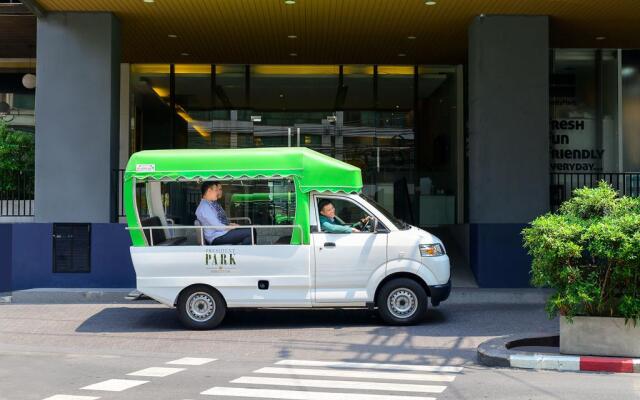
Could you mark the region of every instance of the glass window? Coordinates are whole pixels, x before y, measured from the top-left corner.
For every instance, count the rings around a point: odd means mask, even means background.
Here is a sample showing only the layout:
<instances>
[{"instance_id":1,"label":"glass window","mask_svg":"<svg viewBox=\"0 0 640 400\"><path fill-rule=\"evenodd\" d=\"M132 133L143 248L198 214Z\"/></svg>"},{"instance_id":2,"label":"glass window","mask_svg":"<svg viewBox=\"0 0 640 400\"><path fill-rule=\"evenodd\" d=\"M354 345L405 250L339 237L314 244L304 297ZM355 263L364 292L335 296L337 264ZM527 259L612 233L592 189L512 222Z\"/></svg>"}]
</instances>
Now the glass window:
<instances>
[{"instance_id":1,"label":"glass window","mask_svg":"<svg viewBox=\"0 0 640 400\"><path fill-rule=\"evenodd\" d=\"M415 142L416 182L417 206L419 214L418 224L422 226L450 224L456 223L458 199L462 194L459 188L463 172L463 164L458 156L463 146L458 128L459 121L457 76L455 68L447 67L433 67L419 66L419 72L417 108L414 112L417 116ZM399 214L395 215L409 222Z\"/></svg>"},{"instance_id":2,"label":"glass window","mask_svg":"<svg viewBox=\"0 0 640 400\"><path fill-rule=\"evenodd\" d=\"M171 115L169 89L169 64L138 64L133 66L131 79L134 96L134 110L136 150L154 148L224 148L294 146L299 144L360 167L363 172L364 192L375 198L397 217L415 225L454 223L459 204L462 163L459 150L464 146L458 137L461 114L457 109L459 84L456 68L415 66L327 65L214 65L175 64L175 115Z\"/></svg>"},{"instance_id":3,"label":"glass window","mask_svg":"<svg viewBox=\"0 0 640 400\"><path fill-rule=\"evenodd\" d=\"M377 109L398 110L413 110L414 100L414 75L415 70L413 66L378 66L378 82Z\"/></svg>"},{"instance_id":4,"label":"glass window","mask_svg":"<svg viewBox=\"0 0 640 400\"><path fill-rule=\"evenodd\" d=\"M256 244L289 244L293 229L289 226L295 224L296 196L294 182L289 179L264 180L221 181L223 197L218 202L223 208L230 223L256 226ZM162 232L154 233L154 244L158 245L164 240L173 240L175 245L200 245L199 230L196 226L196 210L201 201L201 183L193 181L183 182L168 182L152 181L150 182L138 183L136 195L139 217L143 226L151 227L156 226L163 227ZM144 232L149 242L151 229Z\"/></svg>"},{"instance_id":5,"label":"glass window","mask_svg":"<svg viewBox=\"0 0 640 400\"><path fill-rule=\"evenodd\" d=\"M24 61L17 59L0 59L0 123L5 123L13 129L17 131L35 133L35 88L28 88L23 85L23 77L27 74L35 74L35 61Z\"/></svg>"},{"instance_id":6,"label":"glass window","mask_svg":"<svg viewBox=\"0 0 640 400\"><path fill-rule=\"evenodd\" d=\"M553 53L553 68L551 76L550 104L551 118L551 171L561 173L585 173L618 171L618 104L618 67L617 52L612 50L568 49L555 49Z\"/></svg>"},{"instance_id":7,"label":"glass window","mask_svg":"<svg viewBox=\"0 0 640 400\"><path fill-rule=\"evenodd\" d=\"M173 131L171 127L172 118L170 104L170 64L136 64L131 67L130 85L133 97L131 115L134 123L132 129L134 131L133 150L137 151L145 149L165 149L174 147Z\"/></svg>"},{"instance_id":8,"label":"glass window","mask_svg":"<svg viewBox=\"0 0 640 400\"><path fill-rule=\"evenodd\" d=\"M374 105L374 81L373 66L369 65L343 65L343 84L338 93L336 99L337 109L352 110L360 110L373 109Z\"/></svg>"},{"instance_id":9,"label":"glass window","mask_svg":"<svg viewBox=\"0 0 640 400\"><path fill-rule=\"evenodd\" d=\"M372 198L364 194L361 194L361 197L365 199L367 202L373 206L381 213L398 229L405 230L410 229L410 225L407 224L403 221L398 219L389 211L377 202Z\"/></svg>"},{"instance_id":10,"label":"glass window","mask_svg":"<svg viewBox=\"0 0 640 400\"><path fill-rule=\"evenodd\" d=\"M640 172L640 134L640 50L622 50L622 110L623 119L622 123L623 129L623 172ZM634 182L633 193L637 195L640 194L640 182Z\"/></svg>"},{"instance_id":11,"label":"glass window","mask_svg":"<svg viewBox=\"0 0 640 400\"><path fill-rule=\"evenodd\" d=\"M246 65L216 65L214 108L219 109L240 109L249 107L246 89Z\"/></svg>"},{"instance_id":12,"label":"glass window","mask_svg":"<svg viewBox=\"0 0 640 400\"><path fill-rule=\"evenodd\" d=\"M373 229L373 216L368 212L354 202L346 199L332 198L318 198L318 207L320 226L320 230L327 233L349 233L342 230L345 229L351 229L352 233L363 232L371 232ZM332 228L332 226L340 226L340 228Z\"/></svg>"},{"instance_id":13,"label":"glass window","mask_svg":"<svg viewBox=\"0 0 640 400\"><path fill-rule=\"evenodd\" d=\"M335 103L339 80L339 67L335 65L256 65L251 67L251 107L256 110L303 110L310 111L335 109Z\"/></svg>"},{"instance_id":14,"label":"glass window","mask_svg":"<svg viewBox=\"0 0 640 400\"><path fill-rule=\"evenodd\" d=\"M551 201L554 208L570 197L576 187L595 185L601 179L613 180L615 184L619 184L619 176L609 175L620 171L620 140L618 126L618 92L619 78L618 53L614 50L590 49L553 49L552 54L552 65L550 95L550 169L552 173Z\"/></svg>"},{"instance_id":15,"label":"glass window","mask_svg":"<svg viewBox=\"0 0 640 400\"><path fill-rule=\"evenodd\" d=\"M186 138L185 148L206 148L211 147L216 138L212 134L211 110L213 109L214 95L211 80L211 65L185 64L176 64L175 69L175 102L176 112L179 118L176 122L176 136Z\"/></svg>"}]
</instances>

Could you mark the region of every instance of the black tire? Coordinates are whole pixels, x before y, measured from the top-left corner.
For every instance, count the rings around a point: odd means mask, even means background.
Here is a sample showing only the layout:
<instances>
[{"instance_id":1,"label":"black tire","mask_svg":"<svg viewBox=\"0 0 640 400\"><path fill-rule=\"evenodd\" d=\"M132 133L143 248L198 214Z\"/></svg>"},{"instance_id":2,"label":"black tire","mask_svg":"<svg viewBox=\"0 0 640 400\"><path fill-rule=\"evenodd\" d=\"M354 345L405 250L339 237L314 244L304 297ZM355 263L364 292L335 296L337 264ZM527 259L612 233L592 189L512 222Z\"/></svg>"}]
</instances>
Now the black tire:
<instances>
[{"instance_id":1,"label":"black tire","mask_svg":"<svg viewBox=\"0 0 640 400\"><path fill-rule=\"evenodd\" d=\"M226 303L220 293L216 290L207 286L202 285L191 287L183 291L178 298L177 309L179 319L183 325L187 328L195 330L208 330L216 328L224 319L226 312Z\"/></svg>"},{"instance_id":2,"label":"black tire","mask_svg":"<svg viewBox=\"0 0 640 400\"><path fill-rule=\"evenodd\" d=\"M406 278L396 278L384 284L379 291L376 300L376 305L378 309L378 313L385 323L392 325L411 325L420 322L426 313L428 306L428 298L427 294L421 285L412 279Z\"/></svg>"}]
</instances>

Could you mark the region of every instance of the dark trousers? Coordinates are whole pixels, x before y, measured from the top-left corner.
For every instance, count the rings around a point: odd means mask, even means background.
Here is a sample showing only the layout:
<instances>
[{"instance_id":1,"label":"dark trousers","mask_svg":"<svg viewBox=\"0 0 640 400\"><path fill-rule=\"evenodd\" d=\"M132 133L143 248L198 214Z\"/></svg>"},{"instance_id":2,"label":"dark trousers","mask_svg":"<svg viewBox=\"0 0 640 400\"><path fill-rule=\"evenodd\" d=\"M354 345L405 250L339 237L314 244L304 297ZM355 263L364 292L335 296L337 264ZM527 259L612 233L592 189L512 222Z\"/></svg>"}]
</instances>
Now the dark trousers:
<instances>
[{"instance_id":1,"label":"dark trousers","mask_svg":"<svg viewBox=\"0 0 640 400\"><path fill-rule=\"evenodd\" d=\"M251 232L249 228L236 228L229 231L223 235L215 239L210 243L213 245L251 245ZM254 229L254 241L258 242L257 241Z\"/></svg>"}]
</instances>

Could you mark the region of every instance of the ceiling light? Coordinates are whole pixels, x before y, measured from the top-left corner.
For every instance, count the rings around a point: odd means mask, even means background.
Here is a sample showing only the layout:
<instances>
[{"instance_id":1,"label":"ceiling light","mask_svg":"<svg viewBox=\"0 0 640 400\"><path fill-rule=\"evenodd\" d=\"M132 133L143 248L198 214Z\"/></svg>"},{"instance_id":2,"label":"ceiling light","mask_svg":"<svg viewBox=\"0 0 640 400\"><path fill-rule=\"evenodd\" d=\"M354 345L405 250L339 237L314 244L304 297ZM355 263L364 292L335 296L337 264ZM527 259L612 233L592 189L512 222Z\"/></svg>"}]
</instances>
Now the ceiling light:
<instances>
[{"instance_id":1,"label":"ceiling light","mask_svg":"<svg viewBox=\"0 0 640 400\"><path fill-rule=\"evenodd\" d=\"M404 53L399 53L398 56L400 57L404 57L407 55Z\"/></svg>"},{"instance_id":2,"label":"ceiling light","mask_svg":"<svg viewBox=\"0 0 640 400\"><path fill-rule=\"evenodd\" d=\"M36 86L36 77L37 76L32 73L26 73L22 78L22 82L23 86L27 89L34 89Z\"/></svg>"},{"instance_id":3,"label":"ceiling light","mask_svg":"<svg viewBox=\"0 0 640 400\"><path fill-rule=\"evenodd\" d=\"M288 35L287 37L290 39L297 39L297 35Z\"/></svg>"},{"instance_id":4,"label":"ceiling light","mask_svg":"<svg viewBox=\"0 0 640 400\"><path fill-rule=\"evenodd\" d=\"M189 56L190 54L186 52L181 53L182 56Z\"/></svg>"},{"instance_id":5,"label":"ceiling light","mask_svg":"<svg viewBox=\"0 0 640 400\"><path fill-rule=\"evenodd\" d=\"M411 40L415 40L416 38L416 36L408 36L407 39Z\"/></svg>"},{"instance_id":6,"label":"ceiling light","mask_svg":"<svg viewBox=\"0 0 640 400\"><path fill-rule=\"evenodd\" d=\"M425 5L431 6L436 5L436 1L433 1L429 0L431 1L427 1L426 0Z\"/></svg>"},{"instance_id":7,"label":"ceiling light","mask_svg":"<svg viewBox=\"0 0 640 400\"><path fill-rule=\"evenodd\" d=\"M289 55L292 57L295 57L299 54L295 53L290 53Z\"/></svg>"},{"instance_id":8,"label":"ceiling light","mask_svg":"<svg viewBox=\"0 0 640 400\"><path fill-rule=\"evenodd\" d=\"M599 40L604 40L607 38L604 36L598 36L594 39Z\"/></svg>"},{"instance_id":9,"label":"ceiling light","mask_svg":"<svg viewBox=\"0 0 640 400\"><path fill-rule=\"evenodd\" d=\"M154 3L155 0L143 0L145 4L146 3Z\"/></svg>"},{"instance_id":10,"label":"ceiling light","mask_svg":"<svg viewBox=\"0 0 640 400\"><path fill-rule=\"evenodd\" d=\"M177 38L177 35L173 34L169 34L168 37L171 38Z\"/></svg>"},{"instance_id":11,"label":"ceiling light","mask_svg":"<svg viewBox=\"0 0 640 400\"><path fill-rule=\"evenodd\" d=\"M294 0L285 0L284 3L288 5L292 5L296 3L296 1Z\"/></svg>"}]
</instances>

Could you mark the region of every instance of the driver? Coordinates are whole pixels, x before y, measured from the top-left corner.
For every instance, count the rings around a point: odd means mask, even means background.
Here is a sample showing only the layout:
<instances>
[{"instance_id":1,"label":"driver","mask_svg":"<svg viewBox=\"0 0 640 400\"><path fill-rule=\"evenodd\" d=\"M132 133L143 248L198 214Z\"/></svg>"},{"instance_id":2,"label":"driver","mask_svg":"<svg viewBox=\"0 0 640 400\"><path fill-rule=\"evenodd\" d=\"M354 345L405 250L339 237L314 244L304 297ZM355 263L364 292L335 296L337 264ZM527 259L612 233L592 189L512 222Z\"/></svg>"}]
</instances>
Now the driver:
<instances>
[{"instance_id":1,"label":"driver","mask_svg":"<svg viewBox=\"0 0 640 400\"><path fill-rule=\"evenodd\" d=\"M319 201L318 206L320 214L320 224L323 231L330 233L354 233L362 231L354 226L357 226L361 228L365 226L371 217L367 216L359 221L361 222L351 225L347 225L335 215L335 208L331 201L326 199L324 199Z\"/></svg>"}]
</instances>

